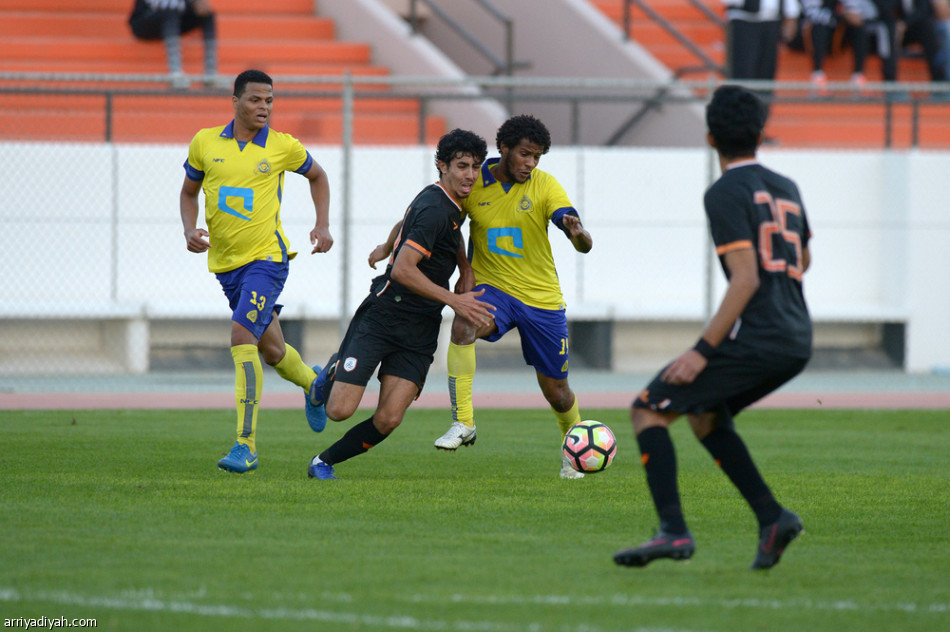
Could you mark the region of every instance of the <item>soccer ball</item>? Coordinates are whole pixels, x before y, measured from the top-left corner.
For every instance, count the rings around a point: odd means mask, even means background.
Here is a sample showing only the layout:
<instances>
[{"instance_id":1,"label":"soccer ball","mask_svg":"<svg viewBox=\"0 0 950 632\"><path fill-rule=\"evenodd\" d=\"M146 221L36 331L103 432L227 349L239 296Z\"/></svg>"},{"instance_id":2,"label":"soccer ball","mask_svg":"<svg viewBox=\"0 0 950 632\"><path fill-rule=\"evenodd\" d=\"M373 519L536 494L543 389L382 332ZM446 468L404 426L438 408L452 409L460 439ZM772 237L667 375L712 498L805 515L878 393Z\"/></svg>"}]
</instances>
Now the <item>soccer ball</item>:
<instances>
[{"instance_id":1,"label":"soccer ball","mask_svg":"<svg viewBox=\"0 0 950 632\"><path fill-rule=\"evenodd\" d=\"M617 453L616 439L610 428L600 422L592 420L586 420L573 425L566 434L562 450L573 468L579 472L588 473L595 473L605 470L612 462Z\"/></svg>"}]
</instances>

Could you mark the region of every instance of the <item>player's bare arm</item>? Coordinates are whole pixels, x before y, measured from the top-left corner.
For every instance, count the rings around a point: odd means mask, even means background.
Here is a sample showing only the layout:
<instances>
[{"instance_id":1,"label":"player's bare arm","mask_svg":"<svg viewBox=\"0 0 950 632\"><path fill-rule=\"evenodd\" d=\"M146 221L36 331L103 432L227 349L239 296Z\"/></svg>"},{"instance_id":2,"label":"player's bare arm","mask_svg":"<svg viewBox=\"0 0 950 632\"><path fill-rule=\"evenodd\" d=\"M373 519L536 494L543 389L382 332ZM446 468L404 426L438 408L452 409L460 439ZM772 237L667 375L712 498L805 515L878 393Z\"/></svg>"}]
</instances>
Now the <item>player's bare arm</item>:
<instances>
[{"instance_id":1,"label":"player's bare arm","mask_svg":"<svg viewBox=\"0 0 950 632\"><path fill-rule=\"evenodd\" d=\"M472 291L476 283L473 270L467 256L464 239L461 239L457 259L457 263L459 274L454 290L456 294L462 294Z\"/></svg>"},{"instance_id":2,"label":"player's bare arm","mask_svg":"<svg viewBox=\"0 0 950 632\"><path fill-rule=\"evenodd\" d=\"M567 232L567 237L570 240L576 251L587 254L592 248L592 239L588 231L583 226L578 216L566 215L562 219L562 224Z\"/></svg>"},{"instance_id":3,"label":"player's bare arm","mask_svg":"<svg viewBox=\"0 0 950 632\"><path fill-rule=\"evenodd\" d=\"M199 253L207 251L212 245L205 239L210 236L206 229L196 227L199 213L198 194L202 184L185 176L180 195L180 212L187 248L190 252Z\"/></svg>"},{"instance_id":4,"label":"player's bare arm","mask_svg":"<svg viewBox=\"0 0 950 632\"><path fill-rule=\"evenodd\" d=\"M305 175L309 182L316 215L315 227L310 231L310 240L313 247L311 254L328 252L333 245L334 241L329 229L329 213L330 191L328 178L322 167L314 161L311 167Z\"/></svg>"},{"instance_id":5,"label":"player's bare arm","mask_svg":"<svg viewBox=\"0 0 950 632\"><path fill-rule=\"evenodd\" d=\"M391 255L394 245L402 226L402 219L394 225L389 234L386 241L376 246L369 254L368 261L370 267L376 270L376 263L385 260Z\"/></svg>"},{"instance_id":6,"label":"player's bare arm","mask_svg":"<svg viewBox=\"0 0 950 632\"><path fill-rule=\"evenodd\" d=\"M702 339L713 348L719 345L734 325L759 287L758 264L756 252L750 248L730 252L725 255L725 264L730 273L729 285L720 305L702 334ZM707 360L697 349L690 349L682 354L671 363L661 377L664 381L674 384L689 384L706 368Z\"/></svg>"},{"instance_id":7,"label":"player's bare arm","mask_svg":"<svg viewBox=\"0 0 950 632\"><path fill-rule=\"evenodd\" d=\"M462 294L455 294L436 284L426 277L418 267L423 255L419 252L409 247L403 247L399 252L393 265L391 278L418 295L440 302L451 307L456 314L479 326L489 325L493 321L491 313L496 307L476 299L484 293L484 290Z\"/></svg>"}]
</instances>

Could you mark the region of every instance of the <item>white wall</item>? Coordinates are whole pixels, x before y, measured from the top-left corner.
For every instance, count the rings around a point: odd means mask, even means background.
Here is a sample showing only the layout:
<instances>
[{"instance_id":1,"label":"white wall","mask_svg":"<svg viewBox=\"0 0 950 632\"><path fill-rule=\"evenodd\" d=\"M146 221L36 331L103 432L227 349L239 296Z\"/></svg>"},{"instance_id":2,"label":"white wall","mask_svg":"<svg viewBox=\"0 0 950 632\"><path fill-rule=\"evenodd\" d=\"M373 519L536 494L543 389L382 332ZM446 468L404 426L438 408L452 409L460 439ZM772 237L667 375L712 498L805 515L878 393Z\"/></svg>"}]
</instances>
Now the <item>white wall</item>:
<instances>
[{"instance_id":1,"label":"white wall","mask_svg":"<svg viewBox=\"0 0 950 632\"><path fill-rule=\"evenodd\" d=\"M75 311L75 306L140 305L151 315L219 315L224 300L203 256L186 252L177 210L186 146L124 146L0 143L2 154L18 157L16 168L5 169L0 208L0 237L5 283L0 316ZM950 225L946 206L950 153L896 152L833 152L768 150L761 153L762 162L796 179L802 191L813 232L813 267L806 276L806 295L816 320L907 322L906 367L915 372L950 366L950 339L945 330L950 303ZM702 197L711 173L709 154L699 149L555 148L540 164L565 186L594 238L594 251L582 257L552 230L556 257L571 316L609 315L640 320L703 319L708 258ZM356 148L353 153L349 304L344 311L348 315L363 297L375 272L365 263L369 250L384 238L420 188L436 179L432 148ZM288 173L282 215L285 231L298 255L282 298L290 315L331 318L341 314L343 257L341 219L342 151L337 147L309 147L332 181L331 228L338 246L325 255L310 255L308 236L314 216L305 179ZM714 260L715 299L724 287Z\"/></svg>"}]
</instances>

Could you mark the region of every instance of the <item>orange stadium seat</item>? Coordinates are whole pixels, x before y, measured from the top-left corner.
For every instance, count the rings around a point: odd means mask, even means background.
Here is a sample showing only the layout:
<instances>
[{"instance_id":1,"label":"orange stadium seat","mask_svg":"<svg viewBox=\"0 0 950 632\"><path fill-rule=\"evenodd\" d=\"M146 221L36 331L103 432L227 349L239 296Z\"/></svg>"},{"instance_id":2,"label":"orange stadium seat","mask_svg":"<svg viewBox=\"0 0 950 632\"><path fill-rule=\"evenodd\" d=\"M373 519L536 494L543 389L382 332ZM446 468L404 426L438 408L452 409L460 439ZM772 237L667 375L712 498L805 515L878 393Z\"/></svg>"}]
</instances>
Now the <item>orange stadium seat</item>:
<instances>
[{"instance_id":1,"label":"orange stadium seat","mask_svg":"<svg viewBox=\"0 0 950 632\"><path fill-rule=\"evenodd\" d=\"M336 144L342 141L342 98L336 97L289 97L293 91L338 92L342 83L280 84L280 76L342 76L346 71L355 76L388 76L388 68L374 63L369 43L338 41L334 21L314 14L314 0L273 0L264 8L244 0L213 0L218 19L218 52L220 73L230 77L247 68L258 68L276 77L279 98L274 116L274 127L311 143ZM151 82L98 82L91 87L111 90L111 116L106 117L106 95L0 93L1 133L7 139L103 142L107 137L118 142L187 142L198 128L227 123L230 107L221 94L204 93L197 83L193 91L164 94L166 84ZM66 9L61 0L0 0L0 34L6 45L0 49L0 72L130 74L164 74L168 72L162 43L137 41L126 24L132 0L70 0ZM353 141L363 144L415 144L420 142L420 107L417 100L403 97L386 98L390 91L386 86L361 86L354 104ZM201 75L203 54L200 33L193 32L181 38L185 73ZM433 144L447 127L443 118L427 116L422 126L424 143ZM90 85L60 82L54 86L90 89ZM138 88L150 91L148 97L126 94ZM5 81L6 86L24 83ZM367 92L379 96L363 98Z\"/></svg>"},{"instance_id":2,"label":"orange stadium seat","mask_svg":"<svg viewBox=\"0 0 950 632\"><path fill-rule=\"evenodd\" d=\"M886 139L886 113L884 104L874 103L778 102L772 107L767 135L784 147L881 148ZM724 65L726 52L723 29L687 0L648 0L648 5L676 27L716 63ZM632 6L630 37L649 51L654 57L673 71L699 66L699 59L642 11ZM950 106L941 104L919 106L917 142L920 147L950 147ZM810 54L782 47L779 54L777 81L809 82L812 68ZM900 103L892 107L891 147L909 147L914 141L912 104ZM850 80L853 60L850 50L839 51L825 59L824 69L830 81L845 82ZM910 82L925 82L929 79L923 59L905 56L899 63L899 80ZM623 28L623 0L591 0L592 4ZM867 81L882 81L877 58L870 58L866 67ZM719 0L700 0L713 12L725 19L724 4ZM708 73L686 72L683 79L704 79ZM795 96L809 98L807 94L799 92Z\"/></svg>"}]
</instances>

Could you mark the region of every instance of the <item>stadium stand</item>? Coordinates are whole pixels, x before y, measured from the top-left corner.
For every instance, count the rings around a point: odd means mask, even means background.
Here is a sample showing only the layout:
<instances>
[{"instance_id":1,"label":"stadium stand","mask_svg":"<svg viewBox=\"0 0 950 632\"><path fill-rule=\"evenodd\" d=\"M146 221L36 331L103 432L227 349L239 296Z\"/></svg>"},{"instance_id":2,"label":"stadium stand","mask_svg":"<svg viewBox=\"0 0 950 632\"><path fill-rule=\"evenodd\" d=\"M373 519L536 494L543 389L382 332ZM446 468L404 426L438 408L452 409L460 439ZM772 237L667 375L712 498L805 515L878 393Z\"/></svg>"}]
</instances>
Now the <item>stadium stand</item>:
<instances>
[{"instance_id":1,"label":"stadium stand","mask_svg":"<svg viewBox=\"0 0 950 632\"><path fill-rule=\"evenodd\" d=\"M216 96L196 81L190 91L172 93L165 83L97 83L98 93L76 94L37 92L27 95L7 95L0 103L4 123L0 123L0 133L7 139L139 142L187 142L197 128L220 124L227 115L218 92ZM130 33L127 22L131 0L75 0L65 9L59 0L0 0L0 35L5 43L0 52L0 71L40 73L161 74L167 73L162 43L137 41ZM260 68L276 78L280 97L303 91L318 92L339 91L339 84L279 84L280 76L336 76L348 72L355 76L387 76L390 70L374 62L369 43L338 41L333 20L313 14L314 0L276 0L262 5L236 0L214 0L218 16L220 73L230 77L249 67ZM353 127L354 142L362 144L410 144L434 142L447 129L443 118L427 115L420 131L420 107L417 100L395 97L381 87L362 87L357 94ZM274 116L274 126L309 143L340 143L342 126L340 97L330 95L317 98L282 98ZM182 37L185 73L201 75L201 35L195 31ZM134 89L151 91L147 94L129 94ZM111 105L112 116L105 116L107 105Z\"/></svg>"},{"instance_id":2,"label":"stadium stand","mask_svg":"<svg viewBox=\"0 0 950 632\"><path fill-rule=\"evenodd\" d=\"M923 148L950 148L950 108L946 104L921 101L915 130L912 103L895 104L891 108L892 125L889 139L886 124L887 106L879 100L856 101L836 104L816 103L809 95L798 92L795 100L775 103L766 134L783 147L879 148L888 145L895 148L907 147L915 144ZM726 53L724 29L688 0L649 0L649 6L695 44L716 63L724 66ZM687 70L701 65L697 57L634 4L631 8L629 36L674 72L681 71L684 79L701 79L708 75L708 70ZM782 46L779 56L777 81L808 82L812 71L810 53ZM850 49L840 47L840 38L836 38L836 47L826 61L824 69L830 82L848 82L851 76L853 61ZM902 82L928 82L929 78L924 60L911 49L900 59L898 77ZM589 0L589 1L623 29L624 0ZM882 80L878 60L872 57L866 67L867 80L874 82ZM720 0L696 0L724 21L724 6ZM842 94L840 98L849 99L853 94Z\"/></svg>"}]
</instances>

